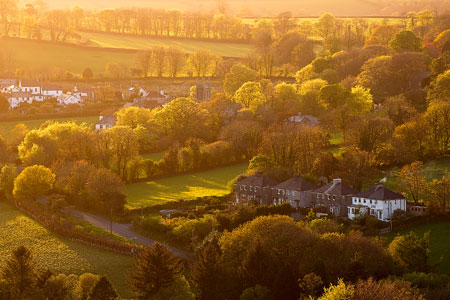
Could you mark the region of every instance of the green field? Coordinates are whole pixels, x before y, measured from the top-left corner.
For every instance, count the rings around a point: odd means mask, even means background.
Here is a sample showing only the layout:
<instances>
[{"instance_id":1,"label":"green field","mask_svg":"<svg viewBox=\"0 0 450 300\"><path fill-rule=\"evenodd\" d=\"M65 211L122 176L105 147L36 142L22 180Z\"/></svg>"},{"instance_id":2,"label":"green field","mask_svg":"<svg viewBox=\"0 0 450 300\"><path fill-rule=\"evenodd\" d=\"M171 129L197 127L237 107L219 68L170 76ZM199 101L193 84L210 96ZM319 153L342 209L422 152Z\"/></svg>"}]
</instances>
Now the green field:
<instances>
[{"instance_id":1,"label":"green field","mask_svg":"<svg viewBox=\"0 0 450 300\"><path fill-rule=\"evenodd\" d=\"M389 235L389 240L393 239L395 235L400 234L405 234L412 231L421 236L426 232L430 232L430 264L435 264L440 263L436 271L444 273L450 274L450 222L441 222L439 223L427 224L414 227L410 229L398 232L395 232Z\"/></svg>"},{"instance_id":2,"label":"green field","mask_svg":"<svg viewBox=\"0 0 450 300\"><path fill-rule=\"evenodd\" d=\"M176 46L182 48L187 53L192 53L200 49L210 49L215 55L225 57L242 57L250 53L253 47L249 44L237 43L226 43L210 41L204 41L180 39L168 39L153 37L147 37L127 35L102 33L92 33L80 32L79 34L83 37L89 39L89 46L112 48L118 48L140 50L149 49L155 46L166 46L164 47Z\"/></svg>"},{"instance_id":3,"label":"green field","mask_svg":"<svg viewBox=\"0 0 450 300\"><path fill-rule=\"evenodd\" d=\"M160 179L148 182L131 184L127 185L125 192L127 196L128 206L131 208L138 208L142 206L147 206L163 204L169 201L174 201L182 199L186 200L190 200L206 196L222 196L229 193L227 183L234 178L247 170L248 164L237 165L215 169L203 172Z\"/></svg>"},{"instance_id":4,"label":"green field","mask_svg":"<svg viewBox=\"0 0 450 300\"><path fill-rule=\"evenodd\" d=\"M450 159L441 159L437 160L432 160L424 163L424 173L427 180L438 179L442 177L446 171L450 171ZM386 184L389 188L400 191L400 184L397 177L399 172L401 168L395 167L388 171L386 175L386 180L387 178Z\"/></svg>"},{"instance_id":5,"label":"green field","mask_svg":"<svg viewBox=\"0 0 450 300\"><path fill-rule=\"evenodd\" d=\"M81 73L85 67L89 67L93 70L94 74L103 73L108 62L115 62L120 65L122 64L132 66L134 59L134 54L125 52L110 51L97 48L79 48L68 45L62 45L40 42L32 40L1 40L0 46L13 54L14 60L14 67L29 69L29 68L36 69L48 67L58 67L65 71L77 73Z\"/></svg>"},{"instance_id":6,"label":"green field","mask_svg":"<svg viewBox=\"0 0 450 300\"><path fill-rule=\"evenodd\" d=\"M8 139L11 138L11 132L17 124L24 123L30 130L38 128L43 123L47 121L47 119L40 119L38 120L30 120L18 121L4 122L0 122L0 135ZM80 117L66 118L62 118L48 119L56 122L65 122L74 121L78 123L86 123L89 125L93 125L98 121L98 117L95 116L91 117Z\"/></svg>"},{"instance_id":7,"label":"green field","mask_svg":"<svg viewBox=\"0 0 450 300\"><path fill-rule=\"evenodd\" d=\"M112 253L66 240L55 235L50 232L38 223L20 212L8 204L0 203L0 233L2 233L0 240L0 266L3 266L4 258L8 256L12 250L21 245L24 245L31 249L35 259L38 263L38 267L42 270L49 269L57 273L74 274L82 274L87 272L107 275L120 294L124 297L130 297L130 292L125 275L132 265L132 259L127 256Z\"/></svg>"}]
</instances>

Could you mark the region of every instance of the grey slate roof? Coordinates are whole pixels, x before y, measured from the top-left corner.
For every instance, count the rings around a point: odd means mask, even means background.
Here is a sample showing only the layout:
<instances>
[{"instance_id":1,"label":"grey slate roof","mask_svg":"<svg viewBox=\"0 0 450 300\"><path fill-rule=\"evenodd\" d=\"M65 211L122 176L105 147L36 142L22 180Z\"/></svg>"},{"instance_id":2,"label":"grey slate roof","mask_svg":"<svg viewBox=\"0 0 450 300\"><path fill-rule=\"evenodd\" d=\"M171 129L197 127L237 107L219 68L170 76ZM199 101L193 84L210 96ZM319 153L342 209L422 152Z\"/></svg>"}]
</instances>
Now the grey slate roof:
<instances>
[{"instance_id":1,"label":"grey slate roof","mask_svg":"<svg viewBox=\"0 0 450 300\"><path fill-rule=\"evenodd\" d=\"M319 193L323 193L335 195L344 195L342 196L349 195L354 195L360 192L358 192L358 191L345 184L340 181L335 180L334 181L330 183L315 190L312 192Z\"/></svg>"},{"instance_id":2,"label":"grey slate roof","mask_svg":"<svg viewBox=\"0 0 450 300\"><path fill-rule=\"evenodd\" d=\"M245 185L263 187L268 187L268 186L272 187L278 184L278 182L266 176L265 176L261 173L256 173L255 175L251 176L248 177L236 183L236 184L241 185Z\"/></svg>"},{"instance_id":3,"label":"grey slate roof","mask_svg":"<svg viewBox=\"0 0 450 300\"><path fill-rule=\"evenodd\" d=\"M391 200L404 199L406 198L402 195L394 192L384 187L382 183L378 183L368 190L364 191L363 191L353 196L364 198L376 200Z\"/></svg>"},{"instance_id":4,"label":"grey slate roof","mask_svg":"<svg viewBox=\"0 0 450 300\"><path fill-rule=\"evenodd\" d=\"M300 191L305 191L314 190L318 188L318 186L309 182L305 180L300 176L296 176L275 186L274 187L274 188L279 189L286 189Z\"/></svg>"}]
</instances>

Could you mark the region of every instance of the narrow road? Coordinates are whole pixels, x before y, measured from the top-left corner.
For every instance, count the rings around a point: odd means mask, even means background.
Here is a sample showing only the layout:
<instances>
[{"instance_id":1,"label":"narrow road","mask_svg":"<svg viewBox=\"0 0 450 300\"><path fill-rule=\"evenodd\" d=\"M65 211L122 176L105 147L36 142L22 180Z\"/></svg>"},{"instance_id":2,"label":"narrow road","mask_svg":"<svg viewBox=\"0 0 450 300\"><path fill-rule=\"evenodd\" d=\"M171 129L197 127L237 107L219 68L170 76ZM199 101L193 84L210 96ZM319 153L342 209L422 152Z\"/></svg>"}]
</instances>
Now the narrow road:
<instances>
[{"instance_id":1,"label":"narrow road","mask_svg":"<svg viewBox=\"0 0 450 300\"><path fill-rule=\"evenodd\" d=\"M152 246L155 241L149 238L143 236L136 233L131 230L132 224L122 224L113 222L112 227L112 232L127 239L136 241L136 242L146 246ZM72 209L65 209L64 212L84 221L88 222L95 226L103 229L109 231L111 225L110 221L102 217L88 213ZM190 257L186 252L176 248L168 246L168 249L174 254L182 258L187 259Z\"/></svg>"}]
</instances>

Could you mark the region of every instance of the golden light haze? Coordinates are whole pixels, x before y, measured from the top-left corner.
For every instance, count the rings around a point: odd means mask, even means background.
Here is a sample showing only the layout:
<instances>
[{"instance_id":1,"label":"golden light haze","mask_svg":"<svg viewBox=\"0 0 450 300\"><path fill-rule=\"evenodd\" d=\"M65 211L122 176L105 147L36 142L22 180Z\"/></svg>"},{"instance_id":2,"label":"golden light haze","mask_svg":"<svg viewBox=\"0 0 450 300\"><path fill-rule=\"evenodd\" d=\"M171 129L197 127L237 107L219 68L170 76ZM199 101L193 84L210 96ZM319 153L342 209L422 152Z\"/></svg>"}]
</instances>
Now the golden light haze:
<instances>
[{"instance_id":1,"label":"golden light haze","mask_svg":"<svg viewBox=\"0 0 450 300\"><path fill-rule=\"evenodd\" d=\"M450 0L338 0L250 0L245 1L235 0L227 0L226 2L229 8L229 13L234 14L238 13L249 16L273 16L282 11L292 11L295 16L316 16L328 11L338 16L350 16L403 15L410 11L419 11L425 9L429 9L441 12L450 10ZM69 8L77 5L84 8L91 9L103 9L107 7L115 8L120 7L147 7L163 9L169 9L178 8L187 11L213 11L217 10L218 0L169 0L165 1L157 0L132 0L128 1L114 0L48 0L47 2L49 9L60 8Z\"/></svg>"}]
</instances>

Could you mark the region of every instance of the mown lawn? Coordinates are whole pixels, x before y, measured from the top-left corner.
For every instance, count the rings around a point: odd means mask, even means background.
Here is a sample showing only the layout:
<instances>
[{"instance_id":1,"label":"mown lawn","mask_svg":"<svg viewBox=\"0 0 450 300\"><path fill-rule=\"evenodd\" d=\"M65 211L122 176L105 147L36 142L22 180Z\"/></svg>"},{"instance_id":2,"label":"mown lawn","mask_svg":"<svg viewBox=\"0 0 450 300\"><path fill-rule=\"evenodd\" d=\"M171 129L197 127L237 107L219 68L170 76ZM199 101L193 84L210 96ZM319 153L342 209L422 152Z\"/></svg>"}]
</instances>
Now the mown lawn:
<instances>
[{"instance_id":1,"label":"mown lawn","mask_svg":"<svg viewBox=\"0 0 450 300\"><path fill-rule=\"evenodd\" d=\"M440 263L436 270L437 271L443 273L450 274L450 222L438 222L440 223L427 224L414 227L407 230L402 231L398 232L394 232L387 237L390 242L397 234L405 234L412 231L422 237L425 232L430 232L430 264L435 264Z\"/></svg>"},{"instance_id":2,"label":"mown lawn","mask_svg":"<svg viewBox=\"0 0 450 300\"><path fill-rule=\"evenodd\" d=\"M106 275L111 281L122 297L130 298L130 290L125 275L129 270L132 265L132 258L127 256L116 254L95 248L69 241L53 234L38 223L8 204L0 203L0 266L2 267L4 263L4 259L9 256L12 250L21 245L30 248L37 263L41 270L49 269L57 273L76 274L80 275L87 272Z\"/></svg>"},{"instance_id":3,"label":"mown lawn","mask_svg":"<svg viewBox=\"0 0 450 300\"><path fill-rule=\"evenodd\" d=\"M130 184L126 186L125 192L127 196L128 206L131 208L138 208L142 206L148 206L167 203L165 202L174 201L182 199L187 200L192 200L198 197L211 196L222 196L229 193L227 183L234 178L243 173L247 170L248 164L242 164L191 174L171 177L148 182Z\"/></svg>"},{"instance_id":4,"label":"mown lawn","mask_svg":"<svg viewBox=\"0 0 450 300\"><path fill-rule=\"evenodd\" d=\"M95 33L79 32L80 35L90 40L90 46L99 47L117 48L141 50L149 49L155 46L164 46L166 47L175 46L179 47L189 54L201 49L210 49L215 55L225 57L243 57L250 53L253 48L251 44L239 43L226 43L210 41L203 41L183 39L169 39L153 37L147 37L127 35L100 33Z\"/></svg>"},{"instance_id":5,"label":"mown lawn","mask_svg":"<svg viewBox=\"0 0 450 300\"><path fill-rule=\"evenodd\" d=\"M47 119L40 119L38 120L30 120L18 121L4 122L0 122L0 135L8 139L11 138L11 132L17 124L24 123L30 130L33 129L39 128L40 125L47 121ZM62 118L48 119L55 122L65 122L74 121L78 123L86 123L90 125L94 124L98 121L98 117L95 116L91 117L78 117L66 118Z\"/></svg>"}]
</instances>

